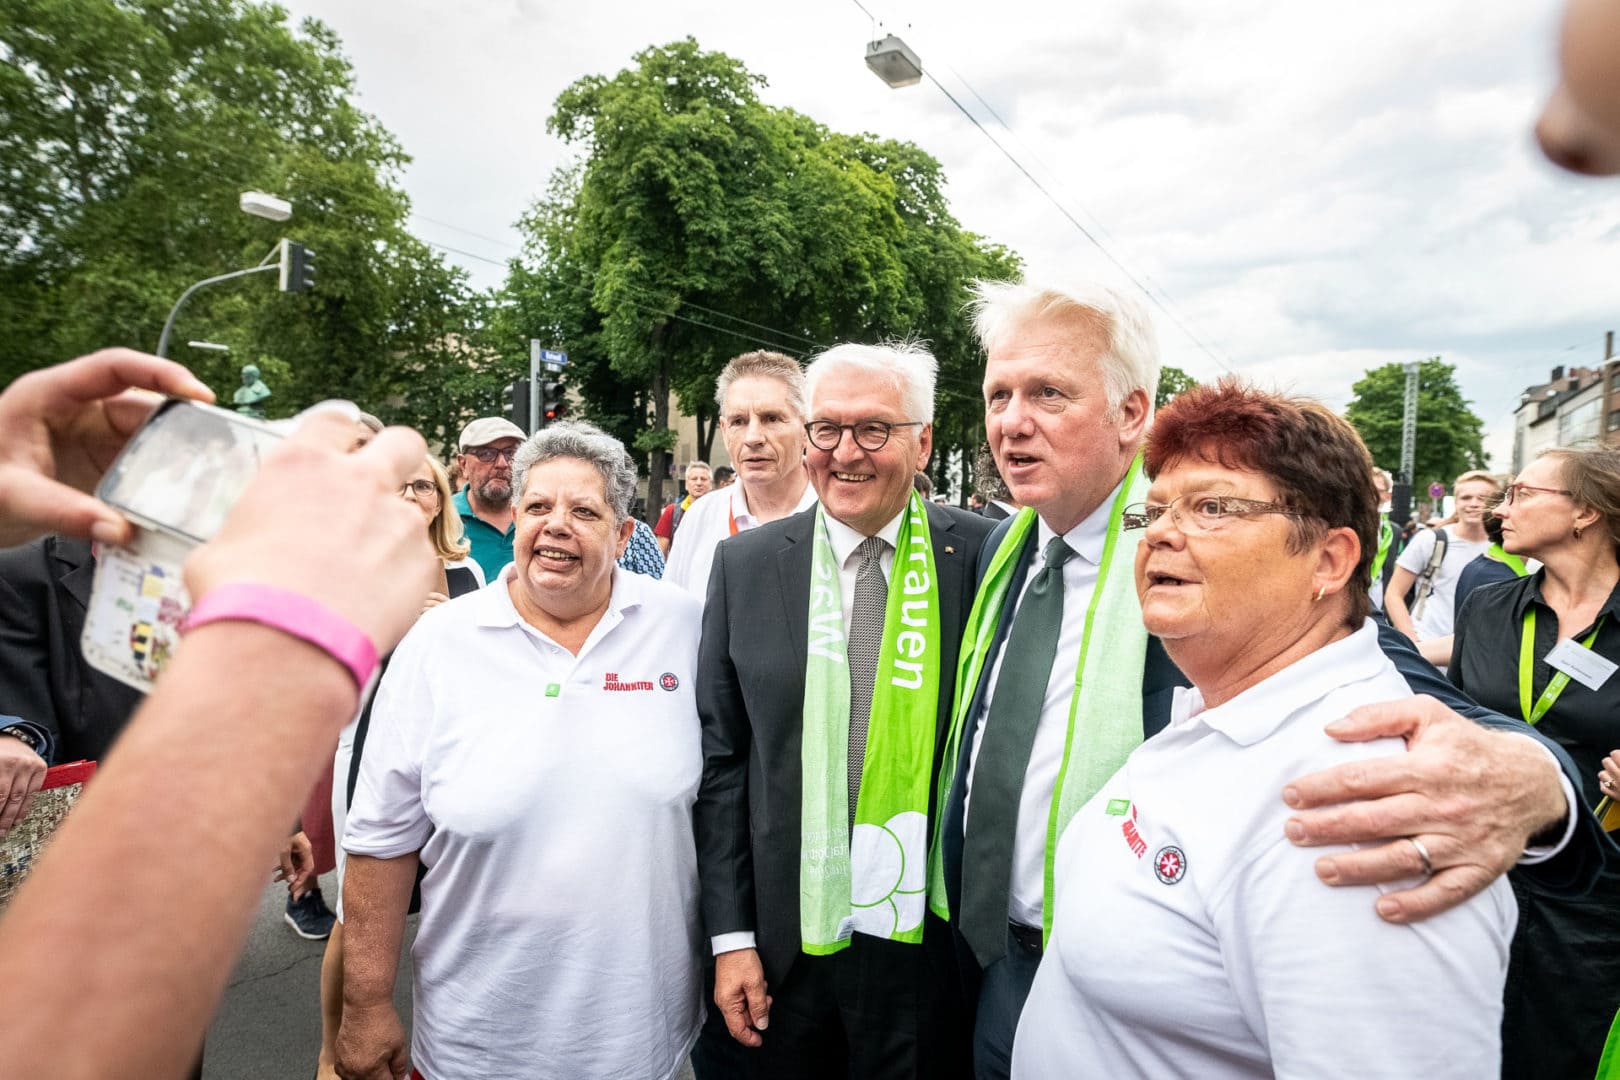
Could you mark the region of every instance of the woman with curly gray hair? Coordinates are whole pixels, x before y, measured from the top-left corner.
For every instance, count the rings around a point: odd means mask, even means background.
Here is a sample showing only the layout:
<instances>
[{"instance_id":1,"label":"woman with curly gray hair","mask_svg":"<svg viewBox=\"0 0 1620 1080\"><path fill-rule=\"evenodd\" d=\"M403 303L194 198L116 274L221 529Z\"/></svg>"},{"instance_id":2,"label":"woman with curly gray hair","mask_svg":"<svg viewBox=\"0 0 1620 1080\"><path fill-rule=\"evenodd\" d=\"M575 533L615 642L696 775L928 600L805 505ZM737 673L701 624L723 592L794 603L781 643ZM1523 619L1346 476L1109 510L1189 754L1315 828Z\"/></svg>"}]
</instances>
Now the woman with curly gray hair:
<instances>
[{"instance_id":1,"label":"woman with curly gray hair","mask_svg":"<svg viewBox=\"0 0 1620 1080\"><path fill-rule=\"evenodd\" d=\"M622 444L587 424L550 425L520 447L513 461L514 560L490 587L430 609L401 643L377 694L371 734L347 824L345 1011L336 1053L343 1077L398 1077L408 1064L405 1037L391 997L411 881L423 863L409 1064L426 1080L528 1075L672 1077L691 1049L701 1020L697 875L691 816L703 762L693 688L702 602L682 589L615 567L634 526L629 514L637 474Z\"/></svg>"}]
</instances>

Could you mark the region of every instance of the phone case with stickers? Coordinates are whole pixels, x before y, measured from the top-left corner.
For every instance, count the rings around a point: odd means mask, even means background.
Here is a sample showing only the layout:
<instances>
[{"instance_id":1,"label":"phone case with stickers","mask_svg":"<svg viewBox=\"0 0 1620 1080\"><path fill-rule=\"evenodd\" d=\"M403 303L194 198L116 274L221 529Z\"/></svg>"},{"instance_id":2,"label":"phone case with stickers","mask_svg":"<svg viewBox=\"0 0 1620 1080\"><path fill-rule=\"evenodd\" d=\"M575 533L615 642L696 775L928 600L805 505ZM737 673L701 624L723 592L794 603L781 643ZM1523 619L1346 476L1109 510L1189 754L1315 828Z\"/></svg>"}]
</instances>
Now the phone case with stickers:
<instances>
[{"instance_id":1,"label":"phone case with stickers","mask_svg":"<svg viewBox=\"0 0 1620 1080\"><path fill-rule=\"evenodd\" d=\"M157 533L138 529L135 541L127 548L104 545L98 546L95 576L80 648L87 661L100 671L136 689L147 693L179 643L181 625L190 606L180 570L191 545Z\"/></svg>"}]
</instances>

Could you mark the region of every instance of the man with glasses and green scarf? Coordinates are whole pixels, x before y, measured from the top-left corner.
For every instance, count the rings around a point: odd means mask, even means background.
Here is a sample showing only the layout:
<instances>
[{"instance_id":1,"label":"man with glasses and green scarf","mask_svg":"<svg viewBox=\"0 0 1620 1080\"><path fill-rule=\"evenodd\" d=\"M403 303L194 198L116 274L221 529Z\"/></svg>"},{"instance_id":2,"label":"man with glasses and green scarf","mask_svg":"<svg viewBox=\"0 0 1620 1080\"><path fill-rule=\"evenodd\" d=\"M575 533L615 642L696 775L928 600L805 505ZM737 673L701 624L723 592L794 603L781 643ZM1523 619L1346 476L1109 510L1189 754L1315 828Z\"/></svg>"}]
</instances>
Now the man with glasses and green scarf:
<instances>
[{"instance_id":1,"label":"man with glasses and green scarf","mask_svg":"<svg viewBox=\"0 0 1620 1080\"><path fill-rule=\"evenodd\" d=\"M939 782L937 827L930 859L929 907L955 927L970 998L977 998L972 1051L978 1077L1007 1077L1018 1019L1049 935L1054 852L1065 825L1143 740L1164 728L1175 689L1187 683L1143 625L1132 571L1138 539L1122 529L1123 506L1145 499L1138 453L1150 423L1159 364L1152 326L1140 304L1107 288L1066 290L1029 283L979 282L974 327L988 356L984 380L987 440L1013 498L1026 509L999 525L982 549L979 590L965 628L954 710ZM1340 740L1405 735L1410 753L1298 778L1277 794L1299 813L1288 824L1289 839L1302 846L1337 845L1315 865L1325 885L1380 884L1421 877L1421 885L1378 895L1376 912L1391 923L1420 920L1462 902L1519 862L1550 888L1584 891L1602 863L1602 840L1589 815L1572 815L1574 766L1550 742L1500 734L1480 725L1531 730L1466 701L1396 631L1383 627L1381 645L1419 697L1358 710L1329 730Z\"/></svg>"},{"instance_id":2,"label":"man with glasses and green scarf","mask_svg":"<svg viewBox=\"0 0 1620 1080\"><path fill-rule=\"evenodd\" d=\"M716 1003L733 1038L748 1048L750 1075L772 1077L927 1078L966 1074L967 1030L948 928L926 912L927 860L936 777L954 690L958 645L972 599L976 559L991 522L969 512L925 503L913 490L912 477L930 456L936 360L921 347L840 345L819 356L808 369L807 467L820 503L811 509L724 540L715 551L699 655L697 696L706 762L694 816L705 929L716 957Z\"/></svg>"}]
</instances>

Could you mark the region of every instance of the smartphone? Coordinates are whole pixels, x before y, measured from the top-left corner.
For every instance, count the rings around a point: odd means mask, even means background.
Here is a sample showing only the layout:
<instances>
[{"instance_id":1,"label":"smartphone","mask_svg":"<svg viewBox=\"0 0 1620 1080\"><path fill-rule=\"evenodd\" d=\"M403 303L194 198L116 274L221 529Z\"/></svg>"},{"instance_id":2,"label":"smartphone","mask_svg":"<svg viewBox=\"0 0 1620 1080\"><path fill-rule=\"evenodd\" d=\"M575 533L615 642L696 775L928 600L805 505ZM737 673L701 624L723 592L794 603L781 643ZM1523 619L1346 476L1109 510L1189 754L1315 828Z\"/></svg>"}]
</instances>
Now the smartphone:
<instances>
[{"instance_id":1,"label":"smartphone","mask_svg":"<svg viewBox=\"0 0 1620 1080\"><path fill-rule=\"evenodd\" d=\"M109 468L96 492L97 498L121 512L142 530L159 532L195 546L212 538L257 472L263 458L285 436L286 422L266 422L193 401L170 399L164 402L135 434Z\"/></svg>"},{"instance_id":2,"label":"smartphone","mask_svg":"<svg viewBox=\"0 0 1620 1080\"><path fill-rule=\"evenodd\" d=\"M80 646L87 661L106 674L144 692L149 690L179 643L180 629L191 604L180 572L190 551L214 536L255 475L263 458L291 428L290 422L265 422L192 401L167 399L125 445L99 485L95 494L137 526L128 546L96 545L96 569Z\"/></svg>"}]
</instances>

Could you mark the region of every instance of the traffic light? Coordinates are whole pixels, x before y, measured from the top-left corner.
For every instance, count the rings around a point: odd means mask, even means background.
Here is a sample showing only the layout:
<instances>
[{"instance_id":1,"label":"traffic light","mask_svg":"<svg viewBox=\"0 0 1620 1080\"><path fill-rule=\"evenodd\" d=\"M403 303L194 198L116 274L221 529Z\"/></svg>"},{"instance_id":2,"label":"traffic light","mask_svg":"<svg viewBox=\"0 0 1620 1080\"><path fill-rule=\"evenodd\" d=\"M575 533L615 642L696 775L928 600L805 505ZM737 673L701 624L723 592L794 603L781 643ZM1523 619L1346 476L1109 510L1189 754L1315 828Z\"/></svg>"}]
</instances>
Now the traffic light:
<instances>
[{"instance_id":1,"label":"traffic light","mask_svg":"<svg viewBox=\"0 0 1620 1080\"><path fill-rule=\"evenodd\" d=\"M310 290L315 282L315 253L301 244L284 238L281 242L279 287L282 292L300 292Z\"/></svg>"},{"instance_id":2,"label":"traffic light","mask_svg":"<svg viewBox=\"0 0 1620 1080\"><path fill-rule=\"evenodd\" d=\"M521 378L503 388L507 398L502 405L503 415L526 433L532 433L535 429L531 422L530 413L530 384L528 378Z\"/></svg>"},{"instance_id":3,"label":"traffic light","mask_svg":"<svg viewBox=\"0 0 1620 1080\"><path fill-rule=\"evenodd\" d=\"M548 379L541 384L541 404L542 427L565 416L567 408L564 385L559 381Z\"/></svg>"}]
</instances>

